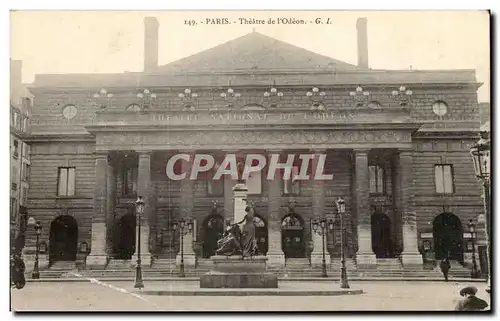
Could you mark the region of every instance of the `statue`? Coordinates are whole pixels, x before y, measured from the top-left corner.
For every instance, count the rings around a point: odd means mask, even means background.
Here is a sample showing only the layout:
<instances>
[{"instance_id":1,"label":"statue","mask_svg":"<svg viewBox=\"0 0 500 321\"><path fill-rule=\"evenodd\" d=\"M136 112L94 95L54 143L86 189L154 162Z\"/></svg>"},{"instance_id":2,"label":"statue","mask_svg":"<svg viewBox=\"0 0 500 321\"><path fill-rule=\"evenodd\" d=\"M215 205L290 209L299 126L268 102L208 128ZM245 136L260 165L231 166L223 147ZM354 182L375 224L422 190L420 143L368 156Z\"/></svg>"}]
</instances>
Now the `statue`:
<instances>
[{"instance_id":1,"label":"statue","mask_svg":"<svg viewBox=\"0 0 500 321\"><path fill-rule=\"evenodd\" d=\"M250 257L258 254L258 249L255 236L254 210L252 206L247 206L245 209L246 214L242 221L229 225L226 229L223 238L218 241L218 248L216 251L216 255L225 255L229 256L234 255L241 255L244 257ZM243 228L240 229L239 225L244 223Z\"/></svg>"}]
</instances>

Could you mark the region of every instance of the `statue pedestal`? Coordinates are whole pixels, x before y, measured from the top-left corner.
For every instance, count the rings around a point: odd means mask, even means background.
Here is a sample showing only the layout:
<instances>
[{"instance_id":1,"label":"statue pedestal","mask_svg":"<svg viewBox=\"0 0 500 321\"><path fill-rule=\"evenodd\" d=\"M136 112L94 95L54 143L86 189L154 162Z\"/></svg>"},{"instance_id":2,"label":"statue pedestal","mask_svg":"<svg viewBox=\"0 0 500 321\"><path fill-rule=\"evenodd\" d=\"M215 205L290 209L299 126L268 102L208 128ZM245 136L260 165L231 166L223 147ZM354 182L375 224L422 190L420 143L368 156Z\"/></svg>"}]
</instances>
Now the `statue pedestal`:
<instances>
[{"instance_id":1,"label":"statue pedestal","mask_svg":"<svg viewBox=\"0 0 500 321\"><path fill-rule=\"evenodd\" d=\"M266 267L267 257L263 256L248 257L236 256L212 256L213 265L213 269L206 274L200 277L200 288L278 288L278 279L276 275L272 273L266 272Z\"/></svg>"}]
</instances>

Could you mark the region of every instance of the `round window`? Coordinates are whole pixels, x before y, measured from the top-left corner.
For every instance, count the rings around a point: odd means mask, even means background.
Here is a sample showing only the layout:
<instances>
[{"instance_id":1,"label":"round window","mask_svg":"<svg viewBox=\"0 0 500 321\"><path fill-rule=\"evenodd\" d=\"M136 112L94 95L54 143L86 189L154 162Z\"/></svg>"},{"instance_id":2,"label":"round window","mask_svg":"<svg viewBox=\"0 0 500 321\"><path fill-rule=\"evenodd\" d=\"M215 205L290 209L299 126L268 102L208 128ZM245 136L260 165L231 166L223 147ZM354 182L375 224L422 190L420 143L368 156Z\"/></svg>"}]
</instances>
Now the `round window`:
<instances>
[{"instance_id":1,"label":"round window","mask_svg":"<svg viewBox=\"0 0 500 321\"><path fill-rule=\"evenodd\" d=\"M437 101L433 106L433 111L436 115L441 116L443 116L447 114L448 108L447 104L445 102L441 101Z\"/></svg>"},{"instance_id":2,"label":"round window","mask_svg":"<svg viewBox=\"0 0 500 321\"><path fill-rule=\"evenodd\" d=\"M128 111L140 111L140 106L136 104L132 104L130 105L125 109Z\"/></svg>"},{"instance_id":3,"label":"round window","mask_svg":"<svg viewBox=\"0 0 500 321\"><path fill-rule=\"evenodd\" d=\"M77 108L73 105L68 105L64 107L62 113L63 111L63 116L67 119L73 119L77 114Z\"/></svg>"}]
</instances>

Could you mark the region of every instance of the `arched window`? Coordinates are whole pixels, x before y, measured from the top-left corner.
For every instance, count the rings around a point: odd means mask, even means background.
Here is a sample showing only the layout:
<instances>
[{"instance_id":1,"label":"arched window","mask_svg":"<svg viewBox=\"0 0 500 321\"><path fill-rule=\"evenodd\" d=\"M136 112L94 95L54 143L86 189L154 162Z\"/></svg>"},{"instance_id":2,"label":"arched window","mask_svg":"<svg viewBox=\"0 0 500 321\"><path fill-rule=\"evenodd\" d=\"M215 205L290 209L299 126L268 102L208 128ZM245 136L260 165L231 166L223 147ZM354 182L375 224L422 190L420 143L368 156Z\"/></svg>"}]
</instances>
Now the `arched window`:
<instances>
[{"instance_id":1,"label":"arched window","mask_svg":"<svg viewBox=\"0 0 500 321\"><path fill-rule=\"evenodd\" d=\"M139 105L135 104L130 104L132 105L127 106L126 111L140 111L140 109L141 109Z\"/></svg>"}]
</instances>

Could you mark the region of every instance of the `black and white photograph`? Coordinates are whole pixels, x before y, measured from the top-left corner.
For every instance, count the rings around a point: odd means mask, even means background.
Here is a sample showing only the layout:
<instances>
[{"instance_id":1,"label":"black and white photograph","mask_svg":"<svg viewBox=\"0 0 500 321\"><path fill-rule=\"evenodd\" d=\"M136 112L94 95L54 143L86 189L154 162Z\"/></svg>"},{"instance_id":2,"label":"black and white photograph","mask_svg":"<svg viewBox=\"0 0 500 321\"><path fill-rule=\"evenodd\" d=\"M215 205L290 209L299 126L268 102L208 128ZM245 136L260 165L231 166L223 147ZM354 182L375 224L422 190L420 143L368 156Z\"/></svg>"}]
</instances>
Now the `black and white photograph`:
<instances>
[{"instance_id":1,"label":"black and white photograph","mask_svg":"<svg viewBox=\"0 0 500 321\"><path fill-rule=\"evenodd\" d=\"M316 10L207 11L199 10L100 11L12 10L10 14L10 155L10 312L327 312L476 311L485 314L492 311L492 222L490 116L490 14L489 10L437 11L350 11Z\"/></svg>"}]
</instances>

